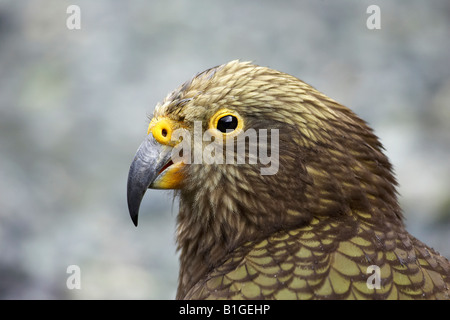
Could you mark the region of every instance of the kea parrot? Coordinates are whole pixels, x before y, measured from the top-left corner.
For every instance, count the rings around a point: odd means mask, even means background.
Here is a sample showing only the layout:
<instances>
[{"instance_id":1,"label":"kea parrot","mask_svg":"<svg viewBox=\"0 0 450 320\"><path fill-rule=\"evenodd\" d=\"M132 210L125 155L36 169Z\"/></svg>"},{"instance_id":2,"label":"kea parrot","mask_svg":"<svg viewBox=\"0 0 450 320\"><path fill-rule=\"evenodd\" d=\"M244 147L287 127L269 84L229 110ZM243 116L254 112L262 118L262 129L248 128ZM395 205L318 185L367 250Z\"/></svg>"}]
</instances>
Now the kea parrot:
<instances>
[{"instance_id":1,"label":"kea parrot","mask_svg":"<svg viewBox=\"0 0 450 320\"><path fill-rule=\"evenodd\" d=\"M235 60L199 73L170 94L155 108L146 137L136 153L129 170L127 189L128 208L133 222L137 227L139 207L147 189L174 189L179 203L176 234L180 265L176 299L449 299L450 264L447 259L410 234L405 228L402 211L397 200L396 182L391 165L378 138L369 126L349 109L293 76L248 62Z\"/></svg>"}]
</instances>

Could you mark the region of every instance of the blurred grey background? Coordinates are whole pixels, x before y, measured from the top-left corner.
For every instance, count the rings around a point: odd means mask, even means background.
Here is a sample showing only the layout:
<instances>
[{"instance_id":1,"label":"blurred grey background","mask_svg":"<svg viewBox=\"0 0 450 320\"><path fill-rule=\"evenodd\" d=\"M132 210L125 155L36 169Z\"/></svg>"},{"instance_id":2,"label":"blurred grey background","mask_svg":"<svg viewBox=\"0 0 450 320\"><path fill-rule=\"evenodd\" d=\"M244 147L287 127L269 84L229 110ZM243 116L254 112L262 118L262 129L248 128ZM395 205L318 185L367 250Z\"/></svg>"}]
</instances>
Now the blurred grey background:
<instances>
[{"instance_id":1,"label":"blurred grey background","mask_svg":"<svg viewBox=\"0 0 450 320\"><path fill-rule=\"evenodd\" d=\"M235 1L140 1L0 0L0 299L172 299L175 295L178 272L175 236L177 206L168 190L147 192L142 206L139 227L135 228L128 215L126 203L126 183L129 166L136 150L146 134L148 119L156 103L183 82L204 69L235 59L248 60L292 74L352 109L370 124L381 139L394 166L400 184L399 191L408 231L450 258L450 2L446 0L424 1ZM66 8L73 3L81 8L81 30L68 30ZM373 3L381 8L381 30L368 30L366 8ZM68 265L79 265L81 272L81 289L69 290L66 285Z\"/></svg>"}]
</instances>

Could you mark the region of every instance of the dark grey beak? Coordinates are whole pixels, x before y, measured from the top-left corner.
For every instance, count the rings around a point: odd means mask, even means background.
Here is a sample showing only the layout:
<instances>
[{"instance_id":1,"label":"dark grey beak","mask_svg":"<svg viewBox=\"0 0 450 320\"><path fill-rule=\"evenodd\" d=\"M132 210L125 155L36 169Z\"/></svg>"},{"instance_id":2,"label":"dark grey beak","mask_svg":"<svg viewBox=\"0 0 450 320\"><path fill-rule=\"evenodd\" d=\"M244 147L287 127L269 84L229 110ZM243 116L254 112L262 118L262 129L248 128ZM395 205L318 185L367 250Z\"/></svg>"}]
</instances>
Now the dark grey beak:
<instances>
[{"instance_id":1,"label":"dark grey beak","mask_svg":"<svg viewBox=\"0 0 450 320\"><path fill-rule=\"evenodd\" d=\"M136 227L138 224L138 219L140 204L147 189L151 187L151 186L166 164L170 161L172 148L157 142L151 133L150 133L137 151L129 171L127 186L127 195L128 207L131 218Z\"/></svg>"}]
</instances>

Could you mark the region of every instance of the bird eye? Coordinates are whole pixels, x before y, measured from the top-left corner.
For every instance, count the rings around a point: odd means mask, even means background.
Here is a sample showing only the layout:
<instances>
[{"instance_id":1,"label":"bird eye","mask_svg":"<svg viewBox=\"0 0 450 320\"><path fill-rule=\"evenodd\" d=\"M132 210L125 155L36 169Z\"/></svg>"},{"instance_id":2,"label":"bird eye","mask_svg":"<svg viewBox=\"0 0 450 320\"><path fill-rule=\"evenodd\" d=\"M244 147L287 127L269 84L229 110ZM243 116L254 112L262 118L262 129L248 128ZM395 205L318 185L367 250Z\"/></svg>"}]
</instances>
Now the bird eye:
<instances>
[{"instance_id":1,"label":"bird eye","mask_svg":"<svg viewBox=\"0 0 450 320\"><path fill-rule=\"evenodd\" d=\"M237 128L238 124L238 120L235 116L231 115L226 115L219 119L217 123L217 129L222 132L225 133L232 131L233 131Z\"/></svg>"},{"instance_id":2,"label":"bird eye","mask_svg":"<svg viewBox=\"0 0 450 320\"><path fill-rule=\"evenodd\" d=\"M244 119L234 110L224 108L219 110L210 118L209 123L209 129L213 129L212 133L218 136L220 135L223 137L233 137L239 134L244 127Z\"/></svg>"}]
</instances>

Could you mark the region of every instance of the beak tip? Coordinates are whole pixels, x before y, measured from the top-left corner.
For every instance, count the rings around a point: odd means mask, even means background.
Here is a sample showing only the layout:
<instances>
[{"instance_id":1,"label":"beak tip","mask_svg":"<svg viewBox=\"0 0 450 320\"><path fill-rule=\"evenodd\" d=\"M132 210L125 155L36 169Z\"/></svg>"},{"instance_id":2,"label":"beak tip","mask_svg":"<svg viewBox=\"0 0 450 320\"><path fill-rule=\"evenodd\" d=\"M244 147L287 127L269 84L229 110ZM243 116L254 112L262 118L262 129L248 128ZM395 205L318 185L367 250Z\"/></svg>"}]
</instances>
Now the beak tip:
<instances>
[{"instance_id":1,"label":"beak tip","mask_svg":"<svg viewBox=\"0 0 450 320\"><path fill-rule=\"evenodd\" d=\"M135 201L131 201L130 197L128 200L128 206L130 217L133 223L136 227L138 226L138 222L139 212L140 201L136 203ZM142 199L142 197L139 198Z\"/></svg>"},{"instance_id":2,"label":"beak tip","mask_svg":"<svg viewBox=\"0 0 450 320\"><path fill-rule=\"evenodd\" d=\"M136 228L138 225L138 216L137 215L133 217L132 218L133 224L134 224Z\"/></svg>"},{"instance_id":3,"label":"beak tip","mask_svg":"<svg viewBox=\"0 0 450 320\"><path fill-rule=\"evenodd\" d=\"M144 194L143 192L136 192L136 190L135 189L130 187L129 183L128 190L128 200L127 198L128 205L128 209L130 217L133 223L137 228L138 225L138 221L140 204Z\"/></svg>"}]
</instances>

